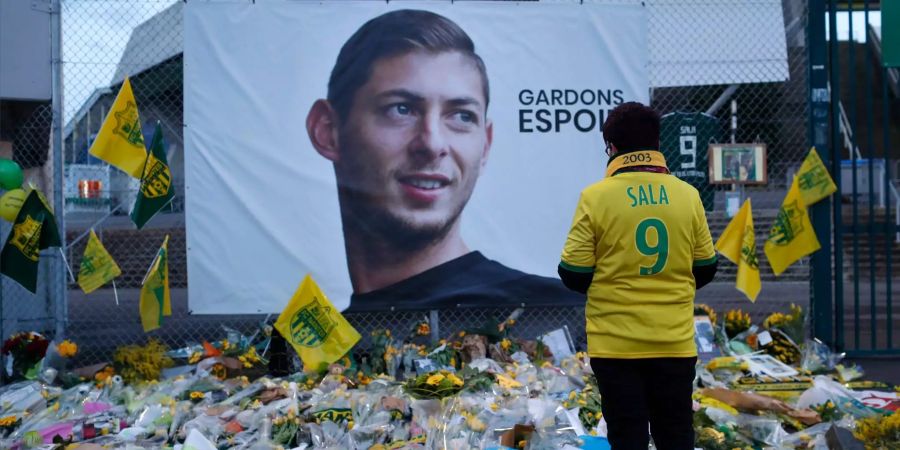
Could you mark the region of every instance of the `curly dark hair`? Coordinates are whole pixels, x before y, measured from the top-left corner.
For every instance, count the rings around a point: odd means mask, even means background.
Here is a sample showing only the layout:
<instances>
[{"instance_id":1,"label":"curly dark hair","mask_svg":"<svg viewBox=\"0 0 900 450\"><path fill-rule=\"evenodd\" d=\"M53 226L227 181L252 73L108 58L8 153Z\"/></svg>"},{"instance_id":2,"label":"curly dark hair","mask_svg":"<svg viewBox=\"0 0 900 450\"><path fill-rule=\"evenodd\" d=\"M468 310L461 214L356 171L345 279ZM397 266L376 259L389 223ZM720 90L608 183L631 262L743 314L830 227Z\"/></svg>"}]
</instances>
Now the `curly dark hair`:
<instances>
[{"instance_id":1,"label":"curly dark hair","mask_svg":"<svg viewBox=\"0 0 900 450\"><path fill-rule=\"evenodd\" d=\"M605 142L614 144L619 154L642 150L657 150L659 146L660 124L660 114L653 109L638 102L626 102L615 107L608 115L602 129Z\"/></svg>"}]
</instances>

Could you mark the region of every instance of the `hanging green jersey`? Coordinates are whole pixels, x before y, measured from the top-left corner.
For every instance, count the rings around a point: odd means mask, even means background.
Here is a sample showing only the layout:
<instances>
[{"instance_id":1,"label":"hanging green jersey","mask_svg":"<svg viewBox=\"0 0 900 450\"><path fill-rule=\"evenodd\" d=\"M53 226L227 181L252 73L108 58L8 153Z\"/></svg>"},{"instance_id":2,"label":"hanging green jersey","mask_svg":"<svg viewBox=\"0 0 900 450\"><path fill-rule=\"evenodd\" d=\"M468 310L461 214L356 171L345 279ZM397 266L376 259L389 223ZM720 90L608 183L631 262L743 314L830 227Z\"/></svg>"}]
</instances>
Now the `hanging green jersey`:
<instances>
[{"instance_id":1,"label":"hanging green jersey","mask_svg":"<svg viewBox=\"0 0 900 450\"><path fill-rule=\"evenodd\" d=\"M721 127L717 118L703 113L693 113L675 112L664 115L661 120L660 143L660 150L668 163L669 170L672 174L695 187L699 192L705 210L712 211L714 206L714 189L708 182L708 144L720 142Z\"/></svg>"}]
</instances>

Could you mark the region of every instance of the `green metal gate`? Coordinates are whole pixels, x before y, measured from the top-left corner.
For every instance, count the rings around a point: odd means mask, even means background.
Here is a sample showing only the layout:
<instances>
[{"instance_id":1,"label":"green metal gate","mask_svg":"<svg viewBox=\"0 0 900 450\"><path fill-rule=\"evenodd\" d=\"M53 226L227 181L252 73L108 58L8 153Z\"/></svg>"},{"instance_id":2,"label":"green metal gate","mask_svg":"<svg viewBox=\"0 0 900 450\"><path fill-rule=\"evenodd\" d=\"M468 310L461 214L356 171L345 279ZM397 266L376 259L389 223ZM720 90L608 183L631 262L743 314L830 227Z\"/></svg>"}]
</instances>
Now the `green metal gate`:
<instances>
[{"instance_id":1,"label":"green metal gate","mask_svg":"<svg viewBox=\"0 0 900 450\"><path fill-rule=\"evenodd\" d=\"M900 85L897 67L886 67L891 43L882 38L893 33L891 26L900 28L900 18L892 25L892 7L900 13L900 2L893 0L879 2L861 1L842 2L821 0L810 2L808 31L810 96L809 139L820 150L839 188L830 201L817 203L810 211L822 248L813 257L812 296L814 331L816 336L853 355L900 354L900 318L896 317L893 305L900 276L900 226L900 196L895 181L899 150L892 146L900 143Z\"/></svg>"}]
</instances>

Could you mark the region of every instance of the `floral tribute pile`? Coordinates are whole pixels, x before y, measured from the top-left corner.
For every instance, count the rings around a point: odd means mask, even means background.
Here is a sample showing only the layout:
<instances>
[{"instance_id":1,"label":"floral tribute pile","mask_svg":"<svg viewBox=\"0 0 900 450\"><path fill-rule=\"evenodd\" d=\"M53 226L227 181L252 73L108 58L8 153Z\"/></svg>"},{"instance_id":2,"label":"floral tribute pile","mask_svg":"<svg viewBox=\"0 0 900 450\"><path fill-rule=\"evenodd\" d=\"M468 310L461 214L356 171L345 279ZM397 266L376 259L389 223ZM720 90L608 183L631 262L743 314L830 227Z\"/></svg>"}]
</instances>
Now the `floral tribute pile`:
<instances>
[{"instance_id":1,"label":"floral tribute pile","mask_svg":"<svg viewBox=\"0 0 900 450\"><path fill-rule=\"evenodd\" d=\"M264 449L540 449L608 449L601 397L585 353L577 352L566 329L552 330L537 339L523 339L515 333L522 310L474 329L458 330L440 339L427 320L401 325L409 332L371 331L365 345L327 367L303 371L298 360L276 361L286 355L274 351L272 328L264 323L251 337L226 328L220 338L172 350L156 340L117 349L109 362L71 369L79 347L70 341L50 342L38 333L18 333L3 344L6 384L0 388L0 448L97 449L105 448ZM871 449L900 449L900 404L895 386L862 380L862 369L840 365L841 358L821 343L806 338L806 317L800 307L771 315L757 325L741 310L718 312L699 304L696 311L699 357L694 398L696 447L706 449L835 449L830 441L841 429ZM287 363L289 375L274 377Z\"/></svg>"}]
</instances>

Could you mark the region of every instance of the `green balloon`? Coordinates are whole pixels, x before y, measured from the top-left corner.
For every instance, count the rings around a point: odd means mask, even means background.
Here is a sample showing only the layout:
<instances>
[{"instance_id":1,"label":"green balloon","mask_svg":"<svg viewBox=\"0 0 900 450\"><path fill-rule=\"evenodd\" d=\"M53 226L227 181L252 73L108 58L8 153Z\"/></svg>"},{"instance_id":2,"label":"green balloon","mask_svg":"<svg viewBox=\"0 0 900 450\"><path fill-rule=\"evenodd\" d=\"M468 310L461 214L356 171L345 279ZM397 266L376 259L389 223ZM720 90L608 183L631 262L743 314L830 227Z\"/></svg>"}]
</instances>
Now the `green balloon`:
<instances>
[{"instance_id":1,"label":"green balloon","mask_svg":"<svg viewBox=\"0 0 900 450\"><path fill-rule=\"evenodd\" d=\"M20 188L23 182L23 173L19 165L14 161L6 159L0 159L0 189L9 190Z\"/></svg>"}]
</instances>

